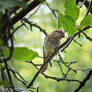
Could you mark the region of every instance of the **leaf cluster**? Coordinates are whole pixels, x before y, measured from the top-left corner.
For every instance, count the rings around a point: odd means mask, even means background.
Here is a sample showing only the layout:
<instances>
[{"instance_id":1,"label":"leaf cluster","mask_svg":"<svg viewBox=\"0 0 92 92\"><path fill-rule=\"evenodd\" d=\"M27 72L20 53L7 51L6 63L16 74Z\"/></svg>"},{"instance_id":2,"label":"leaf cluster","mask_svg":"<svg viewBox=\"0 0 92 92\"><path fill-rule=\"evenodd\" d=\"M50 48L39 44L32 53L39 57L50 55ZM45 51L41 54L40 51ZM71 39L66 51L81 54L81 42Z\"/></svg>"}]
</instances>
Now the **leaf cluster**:
<instances>
[{"instance_id":1,"label":"leaf cluster","mask_svg":"<svg viewBox=\"0 0 92 92\"><path fill-rule=\"evenodd\" d=\"M91 14L84 17L80 24L81 25L78 24L76 25L76 22L79 16L80 10L77 6L74 0L66 0L65 5L64 5L66 9L64 14L60 13L59 12L58 19L58 28L61 29L63 27L66 32L67 32L69 36L73 36L76 32L78 32L79 29L82 29L87 26L92 26L92 20L91 22L92 16ZM80 26L76 26L78 25L79 25Z\"/></svg>"}]
</instances>

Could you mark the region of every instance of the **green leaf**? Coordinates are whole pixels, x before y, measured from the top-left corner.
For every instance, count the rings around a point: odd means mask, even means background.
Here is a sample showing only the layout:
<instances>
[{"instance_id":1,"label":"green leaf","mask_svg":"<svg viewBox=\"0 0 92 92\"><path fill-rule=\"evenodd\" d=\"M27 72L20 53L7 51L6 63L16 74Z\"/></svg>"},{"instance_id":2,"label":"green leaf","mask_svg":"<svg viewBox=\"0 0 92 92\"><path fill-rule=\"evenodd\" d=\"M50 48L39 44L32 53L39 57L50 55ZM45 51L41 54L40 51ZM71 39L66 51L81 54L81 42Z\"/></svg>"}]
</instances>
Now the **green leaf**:
<instances>
[{"instance_id":1,"label":"green leaf","mask_svg":"<svg viewBox=\"0 0 92 92\"><path fill-rule=\"evenodd\" d=\"M3 41L1 39L0 42L0 48L3 44Z\"/></svg>"},{"instance_id":2,"label":"green leaf","mask_svg":"<svg viewBox=\"0 0 92 92\"><path fill-rule=\"evenodd\" d=\"M18 6L23 8L27 8L27 6L26 2L22 1L12 0L3 0L5 1L0 1L0 11L5 10L5 9L14 7Z\"/></svg>"},{"instance_id":3,"label":"green leaf","mask_svg":"<svg viewBox=\"0 0 92 92\"><path fill-rule=\"evenodd\" d=\"M4 67L3 66L0 62L0 69Z\"/></svg>"},{"instance_id":4,"label":"green leaf","mask_svg":"<svg viewBox=\"0 0 92 92\"><path fill-rule=\"evenodd\" d=\"M65 14L66 15L68 15L72 17L74 21L76 21L79 15L79 8L77 8L77 6L74 0L66 0L65 5L64 5L66 9Z\"/></svg>"},{"instance_id":5,"label":"green leaf","mask_svg":"<svg viewBox=\"0 0 92 92\"><path fill-rule=\"evenodd\" d=\"M69 35L70 36L71 36L75 33L77 32L77 27L76 29L75 23L71 16L60 14L59 13L58 20L58 27L61 28L62 26Z\"/></svg>"},{"instance_id":6,"label":"green leaf","mask_svg":"<svg viewBox=\"0 0 92 92\"><path fill-rule=\"evenodd\" d=\"M38 0L42 3L46 0Z\"/></svg>"},{"instance_id":7,"label":"green leaf","mask_svg":"<svg viewBox=\"0 0 92 92\"><path fill-rule=\"evenodd\" d=\"M2 31L3 24L2 23L2 18L3 16L1 12L0 15L0 40L2 35L2 34L1 30Z\"/></svg>"},{"instance_id":8,"label":"green leaf","mask_svg":"<svg viewBox=\"0 0 92 92\"><path fill-rule=\"evenodd\" d=\"M28 48L24 47L18 47L14 48L14 50L12 58L18 60L23 61L32 60L37 57L39 57L38 53L30 49L30 51ZM5 57L6 56L10 55L9 54L9 50L8 49L4 50Z\"/></svg>"},{"instance_id":9,"label":"green leaf","mask_svg":"<svg viewBox=\"0 0 92 92\"><path fill-rule=\"evenodd\" d=\"M1 81L0 79L0 86L4 86L8 84L7 83L6 81Z\"/></svg>"},{"instance_id":10,"label":"green leaf","mask_svg":"<svg viewBox=\"0 0 92 92\"><path fill-rule=\"evenodd\" d=\"M85 16L85 18L81 21L80 26L80 28L83 28L87 26L92 26L92 14L90 15Z\"/></svg>"},{"instance_id":11,"label":"green leaf","mask_svg":"<svg viewBox=\"0 0 92 92\"><path fill-rule=\"evenodd\" d=\"M3 28L2 23L0 23L0 40L2 35L2 34L1 30L2 32L2 26Z\"/></svg>"}]
</instances>

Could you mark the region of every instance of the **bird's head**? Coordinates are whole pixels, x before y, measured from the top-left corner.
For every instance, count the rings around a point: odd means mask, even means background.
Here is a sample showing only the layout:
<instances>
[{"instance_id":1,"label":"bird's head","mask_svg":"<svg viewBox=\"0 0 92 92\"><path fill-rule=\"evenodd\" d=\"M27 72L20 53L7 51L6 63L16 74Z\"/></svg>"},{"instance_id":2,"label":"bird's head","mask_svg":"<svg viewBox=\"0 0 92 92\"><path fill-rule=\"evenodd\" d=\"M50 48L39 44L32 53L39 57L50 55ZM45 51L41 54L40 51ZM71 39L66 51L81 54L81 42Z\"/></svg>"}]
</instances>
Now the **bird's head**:
<instances>
[{"instance_id":1,"label":"bird's head","mask_svg":"<svg viewBox=\"0 0 92 92\"><path fill-rule=\"evenodd\" d=\"M51 35L53 38L60 40L60 39L65 37L65 33L63 31L59 30L56 30L52 32Z\"/></svg>"}]
</instances>

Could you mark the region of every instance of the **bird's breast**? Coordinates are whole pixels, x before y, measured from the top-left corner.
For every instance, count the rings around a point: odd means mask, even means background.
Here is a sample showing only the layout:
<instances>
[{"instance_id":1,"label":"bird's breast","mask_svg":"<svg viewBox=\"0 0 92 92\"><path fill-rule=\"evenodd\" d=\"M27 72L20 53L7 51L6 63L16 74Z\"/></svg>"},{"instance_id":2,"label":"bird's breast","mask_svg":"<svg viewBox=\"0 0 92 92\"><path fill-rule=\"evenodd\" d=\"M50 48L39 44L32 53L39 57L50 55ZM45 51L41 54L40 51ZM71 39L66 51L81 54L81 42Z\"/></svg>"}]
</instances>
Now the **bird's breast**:
<instances>
[{"instance_id":1,"label":"bird's breast","mask_svg":"<svg viewBox=\"0 0 92 92\"><path fill-rule=\"evenodd\" d=\"M56 47L60 44L59 39L57 42L55 39L47 38L49 37L45 38L44 45L44 49L45 57L47 57L51 55L54 51Z\"/></svg>"}]
</instances>

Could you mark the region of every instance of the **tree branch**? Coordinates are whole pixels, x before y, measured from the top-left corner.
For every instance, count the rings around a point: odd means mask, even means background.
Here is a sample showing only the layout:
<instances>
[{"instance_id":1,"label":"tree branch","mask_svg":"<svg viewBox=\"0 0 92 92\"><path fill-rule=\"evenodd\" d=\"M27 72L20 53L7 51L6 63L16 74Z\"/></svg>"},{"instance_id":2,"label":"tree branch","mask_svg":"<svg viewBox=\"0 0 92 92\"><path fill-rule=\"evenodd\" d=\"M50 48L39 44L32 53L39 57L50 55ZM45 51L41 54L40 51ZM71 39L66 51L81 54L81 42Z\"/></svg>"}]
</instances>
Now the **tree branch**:
<instances>
[{"instance_id":1,"label":"tree branch","mask_svg":"<svg viewBox=\"0 0 92 92\"><path fill-rule=\"evenodd\" d=\"M61 78L50 76L43 73L41 74L46 78L50 79L55 80L58 82L63 81L72 82L76 82L80 83L82 82L76 79L73 79ZM30 63L38 70L39 70L37 66L36 67L36 63L35 65L32 61L25 61L29 63Z\"/></svg>"},{"instance_id":2,"label":"tree branch","mask_svg":"<svg viewBox=\"0 0 92 92\"><path fill-rule=\"evenodd\" d=\"M83 86L84 88L84 86L88 80L89 80L92 75L92 70L90 70L88 74L81 83L80 86L73 92L78 92Z\"/></svg>"},{"instance_id":3,"label":"tree branch","mask_svg":"<svg viewBox=\"0 0 92 92\"><path fill-rule=\"evenodd\" d=\"M32 10L37 6L42 3L38 0L35 0L33 1L28 5L27 9L23 9L16 15L11 19L12 25L13 25L21 19L28 13Z\"/></svg>"},{"instance_id":4,"label":"tree branch","mask_svg":"<svg viewBox=\"0 0 92 92\"><path fill-rule=\"evenodd\" d=\"M84 3L84 4L88 10L88 8L90 3L86 0ZM78 2L83 2L85 0L76 0L76 4L80 3ZM90 12L92 15L92 8L91 6ZM92 2L91 5L92 7Z\"/></svg>"}]
</instances>

